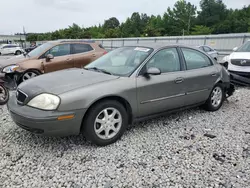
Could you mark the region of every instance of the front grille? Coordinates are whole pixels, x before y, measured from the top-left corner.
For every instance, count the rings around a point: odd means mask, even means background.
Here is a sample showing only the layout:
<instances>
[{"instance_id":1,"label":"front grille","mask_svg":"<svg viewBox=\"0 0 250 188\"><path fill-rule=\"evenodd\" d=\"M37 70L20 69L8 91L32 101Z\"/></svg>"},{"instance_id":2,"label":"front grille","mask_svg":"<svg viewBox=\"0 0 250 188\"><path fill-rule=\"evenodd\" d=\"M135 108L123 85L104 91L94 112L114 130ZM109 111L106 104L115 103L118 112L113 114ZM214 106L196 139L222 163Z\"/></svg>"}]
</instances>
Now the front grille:
<instances>
[{"instance_id":1,"label":"front grille","mask_svg":"<svg viewBox=\"0 0 250 188\"><path fill-rule=\"evenodd\" d=\"M232 59L231 62L233 65L242 66L250 66L250 59Z\"/></svg>"},{"instance_id":2,"label":"front grille","mask_svg":"<svg viewBox=\"0 0 250 188\"><path fill-rule=\"evenodd\" d=\"M17 101L22 104L23 104L28 97L27 94L26 94L23 92L19 90L17 90L16 97L17 97Z\"/></svg>"}]
</instances>

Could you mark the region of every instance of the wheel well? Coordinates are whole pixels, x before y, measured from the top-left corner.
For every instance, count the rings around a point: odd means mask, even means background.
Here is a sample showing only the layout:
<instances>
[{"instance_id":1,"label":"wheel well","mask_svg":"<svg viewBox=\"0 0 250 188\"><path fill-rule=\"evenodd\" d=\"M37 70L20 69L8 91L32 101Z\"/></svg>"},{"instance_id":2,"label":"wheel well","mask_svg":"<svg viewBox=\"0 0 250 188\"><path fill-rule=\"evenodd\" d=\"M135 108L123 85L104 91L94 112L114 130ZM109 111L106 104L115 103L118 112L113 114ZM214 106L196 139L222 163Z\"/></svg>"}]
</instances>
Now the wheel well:
<instances>
[{"instance_id":1,"label":"wheel well","mask_svg":"<svg viewBox=\"0 0 250 188\"><path fill-rule=\"evenodd\" d=\"M121 97L117 96L107 96L109 97L105 97L98 100L93 103L87 110L83 118L82 123L86 117L86 116L89 112L91 108L92 107L98 103L105 100L113 100L117 101L122 104L125 109L127 112L129 120L129 124L132 123L133 120L132 109L130 105L127 100ZM81 128L82 130L82 127Z\"/></svg>"}]
</instances>

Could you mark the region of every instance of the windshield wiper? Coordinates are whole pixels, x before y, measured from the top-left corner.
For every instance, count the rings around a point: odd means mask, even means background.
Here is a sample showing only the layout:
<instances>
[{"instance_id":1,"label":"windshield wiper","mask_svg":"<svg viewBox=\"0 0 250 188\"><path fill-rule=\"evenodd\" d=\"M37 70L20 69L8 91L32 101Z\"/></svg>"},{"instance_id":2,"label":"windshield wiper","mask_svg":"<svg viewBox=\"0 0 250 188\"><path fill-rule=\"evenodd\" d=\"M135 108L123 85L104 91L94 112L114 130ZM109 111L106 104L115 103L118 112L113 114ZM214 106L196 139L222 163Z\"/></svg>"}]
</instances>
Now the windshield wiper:
<instances>
[{"instance_id":1,"label":"windshield wiper","mask_svg":"<svg viewBox=\"0 0 250 188\"><path fill-rule=\"evenodd\" d=\"M84 68L87 70L92 70L100 72L111 75L113 75L113 74L109 72L104 69L101 69L96 67L93 67L89 68Z\"/></svg>"}]
</instances>

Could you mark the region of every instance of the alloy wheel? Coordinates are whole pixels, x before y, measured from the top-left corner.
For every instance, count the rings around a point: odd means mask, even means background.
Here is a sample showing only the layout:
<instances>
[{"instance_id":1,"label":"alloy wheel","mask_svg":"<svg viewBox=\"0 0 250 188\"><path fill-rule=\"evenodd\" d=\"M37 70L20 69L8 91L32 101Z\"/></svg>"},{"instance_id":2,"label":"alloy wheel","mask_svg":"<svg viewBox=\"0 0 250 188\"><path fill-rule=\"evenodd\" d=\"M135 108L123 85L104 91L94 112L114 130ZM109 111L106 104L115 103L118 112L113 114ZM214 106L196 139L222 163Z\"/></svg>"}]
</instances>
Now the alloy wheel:
<instances>
[{"instance_id":1,"label":"alloy wheel","mask_svg":"<svg viewBox=\"0 0 250 188\"><path fill-rule=\"evenodd\" d=\"M33 72L27 72L23 75L22 80L25 81L29 79L33 78L37 76L37 74Z\"/></svg>"},{"instance_id":2,"label":"alloy wheel","mask_svg":"<svg viewBox=\"0 0 250 188\"><path fill-rule=\"evenodd\" d=\"M117 109L113 108L106 108L100 112L97 116L95 120L94 127L95 132L98 137L104 140L107 140L112 138L116 136L119 132L122 126L122 118L121 114Z\"/></svg>"},{"instance_id":3,"label":"alloy wheel","mask_svg":"<svg viewBox=\"0 0 250 188\"><path fill-rule=\"evenodd\" d=\"M218 86L214 88L212 92L211 102L212 106L216 108L217 107L221 104L223 97L223 93L221 87L218 87Z\"/></svg>"},{"instance_id":4,"label":"alloy wheel","mask_svg":"<svg viewBox=\"0 0 250 188\"><path fill-rule=\"evenodd\" d=\"M7 94L4 88L0 85L0 101L2 101L6 100Z\"/></svg>"}]
</instances>

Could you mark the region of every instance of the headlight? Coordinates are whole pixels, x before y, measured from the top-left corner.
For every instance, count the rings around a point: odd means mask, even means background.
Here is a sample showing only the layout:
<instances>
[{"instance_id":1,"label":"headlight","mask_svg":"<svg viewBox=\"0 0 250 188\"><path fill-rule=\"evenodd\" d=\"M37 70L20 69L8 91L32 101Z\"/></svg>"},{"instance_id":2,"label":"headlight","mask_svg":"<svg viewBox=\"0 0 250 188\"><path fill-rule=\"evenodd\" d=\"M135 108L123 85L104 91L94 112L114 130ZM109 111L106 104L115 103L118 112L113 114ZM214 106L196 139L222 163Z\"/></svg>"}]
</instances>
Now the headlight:
<instances>
[{"instance_id":1,"label":"headlight","mask_svg":"<svg viewBox=\"0 0 250 188\"><path fill-rule=\"evenodd\" d=\"M11 66L4 67L2 71L4 73L12 73L16 71L19 67L18 65L9 65Z\"/></svg>"},{"instance_id":2,"label":"headlight","mask_svg":"<svg viewBox=\"0 0 250 188\"><path fill-rule=\"evenodd\" d=\"M230 58L229 54L228 56L225 56L222 60L222 62L228 62Z\"/></svg>"},{"instance_id":3,"label":"headlight","mask_svg":"<svg viewBox=\"0 0 250 188\"><path fill-rule=\"evenodd\" d=\"M44 110L53 110L57 109L58 105L59 107L60 102L60 98L57 96L50 94L41 94L37 96L32 99L28 104L28 106Z\"/></svg>"}]
</instances>

